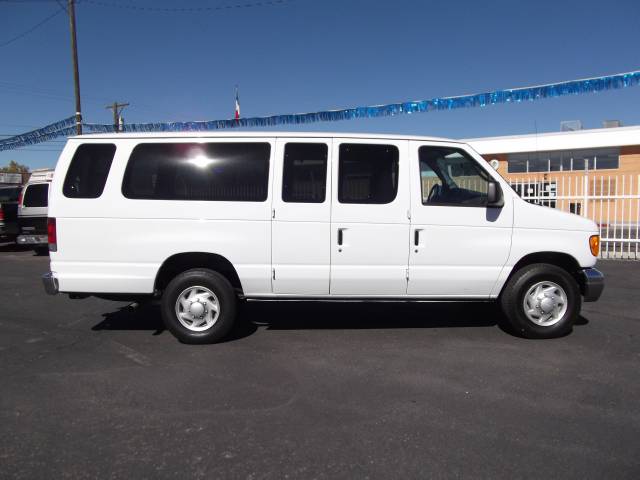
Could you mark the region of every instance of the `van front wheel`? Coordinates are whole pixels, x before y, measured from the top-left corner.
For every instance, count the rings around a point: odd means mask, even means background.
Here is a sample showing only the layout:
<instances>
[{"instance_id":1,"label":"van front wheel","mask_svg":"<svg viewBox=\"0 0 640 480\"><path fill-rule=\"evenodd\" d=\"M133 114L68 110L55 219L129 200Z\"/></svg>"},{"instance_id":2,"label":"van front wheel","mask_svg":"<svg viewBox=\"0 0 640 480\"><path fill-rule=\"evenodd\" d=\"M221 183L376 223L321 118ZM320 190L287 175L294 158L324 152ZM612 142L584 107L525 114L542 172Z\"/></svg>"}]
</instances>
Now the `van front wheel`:
<instances>
[{"instance_id":1,"label":"van front wheel","mask_svg":"<svg viewBox=\"0 0 640 480\"><path fill-rule=\"evenodd\" d=\"M181 342L193 344L213 343L223 339L233 326L236 315L236 299L234 291L227 279L216 272L206 269L193 269L182 273L175 277L167 286L162 297L161 307L163 319L166 326Z\"/></svg>"},{"instance_id":2,"label":"van front wheel","mask_svg":"<svg viewBox=\"0 0 640 480\"><path fill-rule=\"evenodd\" d=\"M510 325L518 334L530 338L551 338L563 336L570 332L579 314L581 306L581 296L577 282L568 272L554 265L541 263L527 266L514 273L505 286L500 298L501 307Z\"/></svg>"}]
</instances>

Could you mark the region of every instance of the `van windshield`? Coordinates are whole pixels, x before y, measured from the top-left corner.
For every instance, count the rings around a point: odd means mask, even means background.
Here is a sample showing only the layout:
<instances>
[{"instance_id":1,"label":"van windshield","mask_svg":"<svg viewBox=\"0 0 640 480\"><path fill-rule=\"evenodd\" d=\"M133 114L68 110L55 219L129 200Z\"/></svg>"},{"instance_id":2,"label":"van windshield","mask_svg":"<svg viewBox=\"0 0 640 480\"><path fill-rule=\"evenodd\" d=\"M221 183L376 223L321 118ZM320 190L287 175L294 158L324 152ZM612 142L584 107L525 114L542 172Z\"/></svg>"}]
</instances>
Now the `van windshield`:
<instances>
[{"instance_id":1,"label":"van windshield","mask_svg":"<svg viewBox=\"0 0 640 480\"><path fill-rule=\"evenodd\" d=\"M28 186L24 195L23 203L23 207L48 207L48 191L49 183L44 183L42 184L33 184Z\"/></svg>"}]
</instances>

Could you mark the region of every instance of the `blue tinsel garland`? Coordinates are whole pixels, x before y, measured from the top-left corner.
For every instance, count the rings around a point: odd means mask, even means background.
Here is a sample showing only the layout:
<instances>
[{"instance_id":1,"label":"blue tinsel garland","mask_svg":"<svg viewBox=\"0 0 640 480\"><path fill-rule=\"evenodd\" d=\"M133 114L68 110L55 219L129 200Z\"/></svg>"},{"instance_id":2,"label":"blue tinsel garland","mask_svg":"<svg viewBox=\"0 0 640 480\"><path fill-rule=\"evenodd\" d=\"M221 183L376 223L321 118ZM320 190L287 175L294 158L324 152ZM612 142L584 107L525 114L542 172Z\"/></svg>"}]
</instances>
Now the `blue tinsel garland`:
<instances>
[{"instance_id":1,"label":"blue tinsel garland","mask_svg":"<svg viewBox=\"0 0 640 480\"><path fill-rule=\"evenodd\" d=\"M125 132L154 132L207 131L248 127L271 127L286 125L380 117L443 110L478 107L503 103L511 103L598 92L634 86L640 84L640 70L626 73L586 79L575 80L539 86L510 89L461 96L436 98L428 100L407 102L296 114L290 114L223 120L129 124L124 125ZM74 116L38 130L0 140L0 150L8 150L46 141L59 136L68 136L74 133ZM114 125L94 124L84 124L84 129L90 133L105 133L114 131Z\"/></svg>"}]
</instances>

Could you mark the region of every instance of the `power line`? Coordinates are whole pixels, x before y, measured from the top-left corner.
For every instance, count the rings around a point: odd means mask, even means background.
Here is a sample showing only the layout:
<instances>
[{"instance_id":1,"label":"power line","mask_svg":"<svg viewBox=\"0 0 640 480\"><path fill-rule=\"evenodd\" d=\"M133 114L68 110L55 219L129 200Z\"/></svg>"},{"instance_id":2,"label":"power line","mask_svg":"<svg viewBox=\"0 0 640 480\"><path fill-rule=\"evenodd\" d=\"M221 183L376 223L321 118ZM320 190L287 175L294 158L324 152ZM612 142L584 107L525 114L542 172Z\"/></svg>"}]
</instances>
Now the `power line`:
<instances>
[{"instance_id":1,"label":"power line","mask_svg":"<svg viewBox=\"0 0 640 480\"><path fill-rule=\"evenodd\" d=\"M52 100L63 101L73 100L72 96L61 94L54 90L41 88L36 86L11 82L0 80L0 95L4 89L10 93L22 95L33 95ZM176 112L156 108L148 104L136 101L136 110L140 110L157 113L172 115ZM100 97L83 95L83 103L102 104L109 102L108 97ZM0 126L11 126L9 125L4 125L0 124ZM29 128L30 126L20 125ZM37 126L32 127L37 129Z\"/></svg>"},{"instance_id":2,"label":"power line","mask_svg":"<svg viewBox=\"0 0 640 480\"><path fill-rule=\"evenodd\" d=\"M40 126L33 125L17 124L0 124L1 127L21 128L34 128L32 129L40 128ZM16 134L11 134L14 135Z\"/></svg>"},{"instance_id":3,"label":"power line","mask_svg":"<svg viewBox=\"0 0 640 480\"><path fill-rule=\"evenodd\" d=\"M69 11L67 7L63 4L61 0L55 0L56 2L60 7L62 9L68 14L69 14Z\"/></svg>"},{"instance_id":4,"label":"power line","mask_svg":"<svg viewBox=\"0 0 640 480\"><path fill-rule=\"evenodd\" d=\"M74 99L72 96L59 95L51 93L47 93L43 90L32 90L28 88L18 88L4 85L3 82L0 82L0 96L4 90L9 94L32 96L38 97L57 102L67 102ZM147 104L136 102L136 110L140 110L157 114L175 115L175 112L156 108ZM83 103L87 103L95 105L101 105L108 101L108 99L99 100L98 97L87 97L83 96ZM10 127L39 128L35 125L18 125L0 124L0 126L7 127L12 126Z\"/></svg>"},{"instance_id":5,"label":"power line","mask_svg":"<svg viewBox=\"0 0 640 480\"><path fill-rule=\"evenodd\" d=\"M56 11L39 22L30 28L26 30L14 37L1 43L0 44L0 48L8 45L22 38L31 33L55 17L65 10L57 9Z\"/></svg>"},{"instance_id":6,"label":"power line","mask_svg":"<svg viewBox=\"0 0 640 480\"><path fill-rule=\"evenodd\" d=\"M23 95L34 96L44 98L51 100L57 100L67 102L74 97L52 94L36 91L32 91L23 89L18 89L14 87L4 86L0 81L0 88L11 94L18 95ZM93 101L96 103L105 103L103 102Z\"/></svg>"},{"instance_id":7,"label":"power line","mask_svg":"<svg viewBox=\"0 0 640 480\"><path fill-rule=\"evenodd\" d=\"M61 150L59 149L41 149L43 150L37 149L23 148L19 148L14 151L23 151L42 152L58 152Z\"/></svg>"},{"instance_id":8,"label":"power line","mask_svg":"<svg viewBox=\"0 0 640 480\"><path fill-rule=\"evenodd\" d=\"M166 13L193 13L209 11L217 11L237 9L243 9L256 7L277 6L289 3L296 0L267 0L241 4L235 4L219 6L199 7L154 7L124 4L113 2L109 2L98 0L83 0L82 3L86 3L104 7L108 7L126 9L130 10Z\"/></svg>"},{"instance_id":9,"label":"power line","mask_svg":"<svg viewBox=\"0 0 640 480\"><path fill-rule=\"evenodd\" d=\"M294 0L266 0L248 3L206 7L151 7L135 5L130 5L112 2L108 2L97 0L81 0L83 4L91 4L102 7L126 9L130 10L143 11L166 13L195 13L209 11L218 11L259 7L278 6L293 2ZM1 43L0 48L4 47L28 35L67 9L57 0L29 0L30 2L47 3L52 3L55 1L59 5L60 9L45 18L28 29L13 37ZM3 3L28 3L15 0L0 0ZM79 0L75 3L81 3Z\"/></svg>"},{"instance_id":10,"label":"power line","mask_svg":"<svg viewBox=\"0 0 640 480\"><path fill-rule=\"evenodd\" d=\"M8 82L0 80L0 94L4 90L11 93L26 95L33 95L51 99L68 101L73 99L72 96L61 94L56 91L48 89L43 89L39 87L23 84ZM102 104L109 101L108 97L99 98L101 97L85 96L83 94L83 101L87 101L91 103Z\"/></svg>"}]
</instances>

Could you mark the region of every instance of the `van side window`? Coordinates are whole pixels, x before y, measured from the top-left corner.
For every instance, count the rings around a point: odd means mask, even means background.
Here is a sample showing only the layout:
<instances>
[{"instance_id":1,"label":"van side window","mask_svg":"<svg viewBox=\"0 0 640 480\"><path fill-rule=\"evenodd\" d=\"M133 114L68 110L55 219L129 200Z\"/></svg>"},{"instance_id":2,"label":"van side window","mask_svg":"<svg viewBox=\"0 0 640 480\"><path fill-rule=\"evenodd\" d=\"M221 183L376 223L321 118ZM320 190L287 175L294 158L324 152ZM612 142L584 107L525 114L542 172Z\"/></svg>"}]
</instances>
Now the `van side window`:
<instances>
[{"instance_id":1,"label":"van side window","mask_svg":"<svg viewBox=\"0 0 640 480\"><path fill-rule=\"evenodd\" d=\"M49 183L44 183L42 184L31 184L27 186L25 192L23 200L23 207L48 207L48 197Z\"/></svg>"},{"instance_id":2,"label":"van side window","mask_svg":"<svg viewBox=\"0 0 640 480\"><path fill-rule=\"evenodd\" d=\"M396 198L398 187L399 150L394 145L368 144L345 144L340 144L339 153L339 160L338 199L340 203L371 204L383 204L390 203Z\"/></svg>"},{"instance_id":3,"label":"van side window","mask_svg":"<svg viewBox=\"0 0 640 480\"><path fill-rule=\"evenodd\" d=\"M305 203L324 203L326 194L326 186L328 147L325 143L287 143L285 146L283 168L282 200L286 202Z\"/></svg>"},{"instance_id":4,"label":"van side window","mask_svg":"<svg viewBox=\"0 0 640 480\"><path fill-rule=\"evenodd\" d=\"M422 201L423 205L460 206L485 206L487 202L487 191L490 178L467 153L459 149L446 147L428 146L421 146L419 150L419 155Z\"/></svg>"},{"instance_id":5,"label":"van side window","mask_svg":"<svg viewBox=\"0 0 640 480\"><path fill-rule=\"evenodd\" d=\"M76 151L72 159L63 184L63 193L65 197L72 198L98 198L102 194L116 149L115 144L102 144L93 143L80 145Z\"/></svg>"},{"instance_id":6,"label":"van side window","mask_svg":"<svg viewBox=\"0 0 640 480\"><path fill-rule=\"evenodd\" d=\"M123 195L131 199L264 202L268 195L269 163L271 147L269 143L247 143L141 143L134 148L125 172L122 188Z\"/></svg>"}]
</instances>

